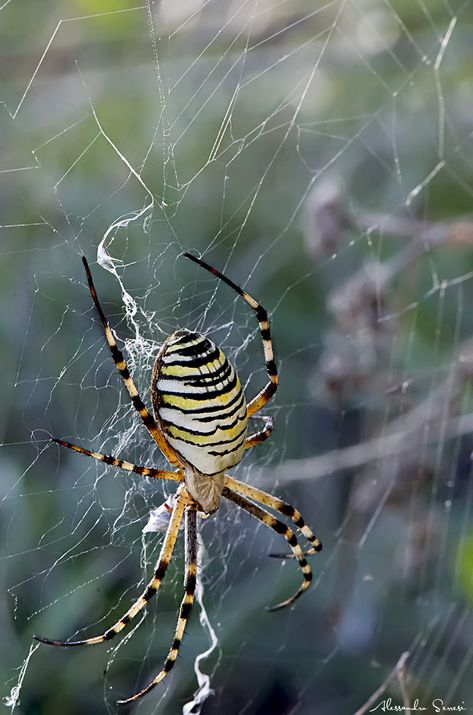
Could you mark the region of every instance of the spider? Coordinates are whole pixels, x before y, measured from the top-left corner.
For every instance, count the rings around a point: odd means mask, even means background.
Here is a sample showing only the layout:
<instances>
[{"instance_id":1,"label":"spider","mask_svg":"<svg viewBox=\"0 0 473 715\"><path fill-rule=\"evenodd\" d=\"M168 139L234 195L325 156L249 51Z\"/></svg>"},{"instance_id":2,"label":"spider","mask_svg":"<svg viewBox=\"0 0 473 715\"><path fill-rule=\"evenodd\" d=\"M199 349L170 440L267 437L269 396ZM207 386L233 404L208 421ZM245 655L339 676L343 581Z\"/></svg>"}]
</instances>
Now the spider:
<instances>
[{"instance_id":1,"label":"spider","mask_svg":"<svg viewBox=\"0 0 473 715\"><path fill-rule=\"evenodd\" d=\"M226 474L227 469L242 461L245 451L266 440L272 432L272 419L268 416L259 416L264 422L262 430L247 436L249 419L259 412L276 392L278 380L267 312L255 299L215 268L189 253L183 253L187 257L235 290L255 312L262 340L268 381L265 387L247 404L237 373L220 348L207 337L188 330L177 330L165 340L155 360L152 372L151 393L154 416L148 411L137 390L122 353L118 347L97 295L87 260L82 258L91 295L101 322L114 361L134 406L151 436L174 471L136 465L128 461L90 450L60 439L52 439L58 444L112 466L147 477L172 480L179 483L172 505L163 543L153 576L137 600L118 621L102 634L77 641L51 639L36 635L34 639L49 645L67 647L93 645L111 640L129 624L159 590L172 556L183 516L185 521L185 571L184 590L173 641L162 669L142 690L116 704L121 705L137 701L161 682L174 666L193 604L197 573L197 514L207 516L218 510L222 496L285 538L304 578L297 591L287 599L267 609L273 611L289 606L309 587L312 579L311 569L305 557L321 550L321 543L304 521L300 512L286 502L250 485L241 482ZM261 506L261 504L291 520L310 546L304 553L293 530Z\"/></svg>"}]
</instances>

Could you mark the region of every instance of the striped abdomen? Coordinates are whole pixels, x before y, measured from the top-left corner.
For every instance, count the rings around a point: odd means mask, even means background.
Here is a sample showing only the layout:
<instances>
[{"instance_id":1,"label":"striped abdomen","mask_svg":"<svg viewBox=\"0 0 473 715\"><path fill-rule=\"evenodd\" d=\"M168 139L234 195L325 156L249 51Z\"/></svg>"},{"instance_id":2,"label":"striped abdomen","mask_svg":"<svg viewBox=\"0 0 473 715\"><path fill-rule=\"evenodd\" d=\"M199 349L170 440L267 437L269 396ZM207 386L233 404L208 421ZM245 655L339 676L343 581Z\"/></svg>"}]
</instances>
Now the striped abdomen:
<instances>
[{"instance_id":1,"label":"striped abdomen","mask_svg":"<svg viewBox=\"0 0 473 715\"><path fill-rule=\"evenodd\" d=\"M185 462L203 475L219 475L242 460L248 422L246 402L236 371L219 348L207 337L185 330L180 330L171 335L162 346L153 370L151 390L155 414L168 442Z\"/></svg>"}]
</instances>

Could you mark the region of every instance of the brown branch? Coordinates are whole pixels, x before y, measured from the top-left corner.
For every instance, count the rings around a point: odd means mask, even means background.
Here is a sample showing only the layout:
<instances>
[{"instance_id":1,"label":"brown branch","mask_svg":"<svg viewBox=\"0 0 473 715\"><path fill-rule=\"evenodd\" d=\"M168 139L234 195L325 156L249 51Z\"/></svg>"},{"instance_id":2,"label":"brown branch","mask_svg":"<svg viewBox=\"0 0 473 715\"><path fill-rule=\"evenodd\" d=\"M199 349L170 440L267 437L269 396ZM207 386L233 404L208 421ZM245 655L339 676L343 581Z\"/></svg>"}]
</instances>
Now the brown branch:
<instances>
[{"instance_id":1,"label":"brown branch","mask_svg":"<svg viewBox=\"0 0 473 715\"><path fill-rule=\"evenodd\" d=\"M466 220L450 222L423 221L406 217L396 217L374 212L368 212L356 217L356 226L360 229L367 231L379 230L391 235L419 241L424 247L429 246L433 247L442 244L465 246L473 246L473 222Z\"/></svg>"},{"instance_id":2,"label":"brown branch","mask_svg":"<svg viewBox=\"0 0 473 715\"><path fill-rule=\"evenodd\" d=\"M402 691L403 689L403 684L401 684L401 679L404 679L405 670L405 666L410 654L407 650L406 652L403 652L397 663L391 672L382 684L372 695L361 708L356 711L354 715L364 715L372 706L376 704L381 695L387 690L393 680L398 679ZM406 715L410 715L410 707L403 691L404 704Z\"/></svg>"},{"instance_id":3,"label":"brown branch","mask_svg":"<svg viewBox=\"0 0 473 715\"><path fill-rule=\"evenodd\" d=\"M406 654L406 658L399 669L398 674L398 680L403 700L404 711L407 715L411 715L410 710L410 700L407 688L407 677L405 663L407 659L408 654Z\"/></svg>"},{"instance_id":4,"label":"brown branch","mask_svg":"<svg viewBox=\"0 0 473 715\"><path fill-rule=\"evenodd\" d=\"M407 239L415 247L412 256L420 255L430 248L443 244L459 247L469 247L473 245L473 219L468 215L462 220L447 222L422 220L403 215L399 216L359 210L355 213L347 208L346 191L341 182L330 178L317 184L306 203L305 212L305 236L307 251L317 260L322 255L330 255L338 250L345 243L344 236L346 232L365 232L369 233L377 231L395 237Z\"/></svg>"},{"instance_id":5,"label":"brown branch","mask_svg":"<svg viewBox=\"0 0 473 715\"><path fill-rule=\"evenodd\" d=\"M342 449L333 450L322 455L310 458L297 460L290 460L280 465L261 470L260 477L261 482L274 484L275 480L284 483L308 479L317 479L341 470L357 468L378 460L412 451L419 451L419 444L425 445L434 443L440 438L449 439L473 432L473 413L449 419L446 425L433 426L424 424L415 429L385 434L359 444Z\"/></svg>"}]
</instances>

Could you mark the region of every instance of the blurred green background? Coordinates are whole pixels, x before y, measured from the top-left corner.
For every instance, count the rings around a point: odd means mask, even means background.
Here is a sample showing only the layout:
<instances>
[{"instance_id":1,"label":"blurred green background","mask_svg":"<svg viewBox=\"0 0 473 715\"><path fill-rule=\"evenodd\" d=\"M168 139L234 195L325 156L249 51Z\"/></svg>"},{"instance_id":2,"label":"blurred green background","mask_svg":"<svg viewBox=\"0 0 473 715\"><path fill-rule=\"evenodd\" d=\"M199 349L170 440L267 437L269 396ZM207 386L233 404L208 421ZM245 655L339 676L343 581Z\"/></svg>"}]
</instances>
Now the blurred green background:
<instances>
[{"instance_id":1,"label":"blurred green background","mask_svg":"<svg viewBox=\"0 0 473 715\"><path fill-rule=\"evenodd\" d=\"M33 632L57 638L100 634L126 610L150 575L163 537L142 532L149 514L173 488L123 474L49 444L51 434L145 464L163 465L129 404L106 347L86 286L80 256L89 257L100 297L143 394L162 338L180 326L208 332L236 363L250 396L265 382L262 352L253 315L230 291L180 256L187 249L202 255L258 297L271 313L282 386L266 412L276 419L273 438L250 453L233 473L298 505L325 545L314 561L315 585L289 612L267 613L263 610L298 586L296 565L267 558L285 545L230 504L201 525L204 605L218 644L200 668L210 675L211 696L200 706L203 714L346 715L361 709L407 651L407 666L377 701L390 697L397 706L417 698L430 714L434 697L473 710L473 524L472 438L473 232L468 221L473 195L473 146L472 3L411 0L280 1L178 0L133 6L123 0L12 0L0 4L0 288L2 357L0 519L0 671L5 710L12 709L12 688L22 683L15 713L116 713L115 700L133 693L158 671L171 639L182 588L182 543L161 594L132 636L97 648L57 650L41 645L28 659ZM128 712L179 714L196 689L195 657L209 647L209 634L195 607L177 665L168 681Z\"/></svg>"}]
</instances>

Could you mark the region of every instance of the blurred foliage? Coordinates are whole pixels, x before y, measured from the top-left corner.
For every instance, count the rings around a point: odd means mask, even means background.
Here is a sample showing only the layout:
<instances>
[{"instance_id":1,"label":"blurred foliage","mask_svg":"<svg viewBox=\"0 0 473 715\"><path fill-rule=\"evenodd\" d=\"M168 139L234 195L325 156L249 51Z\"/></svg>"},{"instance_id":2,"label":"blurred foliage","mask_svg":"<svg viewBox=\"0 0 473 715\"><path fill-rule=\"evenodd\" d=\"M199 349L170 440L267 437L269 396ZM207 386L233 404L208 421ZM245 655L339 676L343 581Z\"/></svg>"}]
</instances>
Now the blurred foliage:
<instances>
[{"instance_id":1,"label":"blurred foliage","mask_svg":"<svg viewBox=\"0 0 473 715\"><path fill-rule=\"evenodd\" d=\"M123 613L144 583L159 552L160 537L141 539L149 510L162 503L166 488L104 468L49 445L50 434L143 463L162 464L128 404L99 329L82 273L81 253L94 262L101 239L112 225L105 247L117 263L116 276L93 265L98 291L142 392L146 392L154 355L163 337L179 326L210 330L238 366L251 394L264 382L264 369L254 319L233 295L179 256L185 249L201 253L256 295L271 310L282 385L269 410L277 422L273 438L245 458L235 475L277 493L300 507L325 544L314 563L315 586L289 613L265 614L262 608L291 592L297 578L295 564L266 558L282 548L277 540L228 505L202 525L205 603L219 647L200 667L211 674L212 695L203 706L202 713L333 715L355 713L384 680L407 650L407 689L427 706L436 697L472 708L473 617L472 435L457 419L471 412L473 257L469 216L473 193L471 44L473 3L411 0L252 2L182 0L131 6L123 0L0 2L0 281L2 362L0 519L1 587L0 605L2 697L16 684L34 632L56 637L101 633ZM16 712L41 714L115 712L115 698L132 693L157 671L171 639L181 590L182 547L159 598L132 637L110 647L58 651L41 646L28 663ZM177 665L169 681L131 711L179 714L195 689L194 658L209 645L196 608ZM311 458L378 440L377 455L340 470L335 455L326 477L318 478ZM401 705L403 696L394 680L386 695ZM405 448L393 451L389 437L399 432Z\"/></svg>"},{"instance_id":2,"label":"blurred foliage","mask_svg":"<svg viewBox=\"0 0 473 715\"><path fill-rule=\"evenodd\" d=\"M473 600L473 535L469 534L459 546L458 551L458 560L457 564L458 578L459 585L471 603Z\"/></svg>"}]
</instances>

